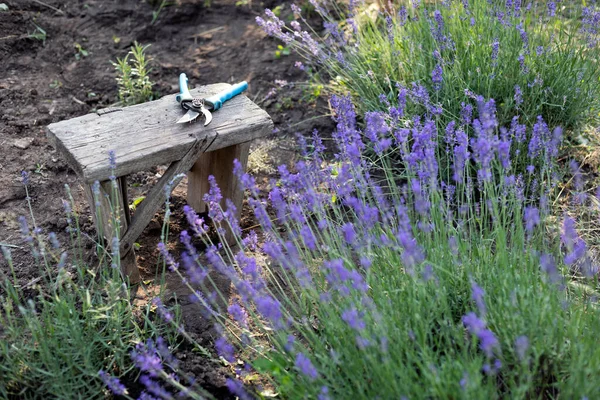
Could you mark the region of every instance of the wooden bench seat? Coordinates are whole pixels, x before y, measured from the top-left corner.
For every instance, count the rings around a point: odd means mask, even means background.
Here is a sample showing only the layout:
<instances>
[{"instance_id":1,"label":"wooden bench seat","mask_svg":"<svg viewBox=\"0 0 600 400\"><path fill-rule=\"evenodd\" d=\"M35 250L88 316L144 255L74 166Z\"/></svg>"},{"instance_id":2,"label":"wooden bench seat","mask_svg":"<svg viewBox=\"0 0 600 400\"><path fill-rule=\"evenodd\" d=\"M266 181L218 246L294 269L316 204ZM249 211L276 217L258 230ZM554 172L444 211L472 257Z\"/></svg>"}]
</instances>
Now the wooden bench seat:
<instances>
[{"instance_id":1,"label":"wooden bench seat","mask_svg":"<svg viewBox=\"0 0 600 400\"><path fill-rule=\"evenodd\" d=\"M94 113L48 125L47 136L84 183L97 228L110 243L112 238L119 235L121 267L124 276L134 283L139 282L139 274L132 245L166 199L165 187L179 174L188 172L188 203L198 212L205 212L206 206L201 199L208 189L208 175L214 175L224 197L232 199L239 212L242 204L243 194L236 177L232 174L233 160L237 158L245 167L247 161L250 141L269 134L272 130L273 124L269 115L244 95L239 95L230 100L219 110L214 112L212 122L205 127L202 120L188 124L175 123L185 112L175 100L175 95L168 95L158 100L129 107L104 109ZM166 164L170 166L131 217L128 209L126 175ZM225 90L230 84L220 83L201 87L190 91L194 97L206 97ZM102 221L96 218L97 211L92 188L95 181L100 182ZM114 151L116 156L116 169L112 169L108 160L108 151ZM113 226L111 215L118 215L119 226ZM117 191L117 197L112 199L112 205L105 199ZM116 191L109 178L115 175Z\"/></svg>"}]
</instances>

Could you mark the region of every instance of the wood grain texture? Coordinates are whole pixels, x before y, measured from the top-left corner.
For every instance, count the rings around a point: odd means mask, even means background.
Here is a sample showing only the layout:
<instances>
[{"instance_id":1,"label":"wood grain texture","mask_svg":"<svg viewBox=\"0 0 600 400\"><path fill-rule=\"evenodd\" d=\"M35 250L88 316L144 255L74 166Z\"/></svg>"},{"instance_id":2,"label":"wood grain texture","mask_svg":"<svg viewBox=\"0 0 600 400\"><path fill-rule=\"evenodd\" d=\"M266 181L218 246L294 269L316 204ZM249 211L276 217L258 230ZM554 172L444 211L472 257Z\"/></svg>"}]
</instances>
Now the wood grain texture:
<instances>
[{"instance_id":1,"label":"wood grain texture","mask_svg":"<svg viewBox=\"0 0 600 400\"><path fill-rule=\"evenodd\" d=\"M270 116L244 95L237 96L224 104L223 108L213 113L213 121L206 128L201 121L189 124L175 124L177 120L184 115L184 111L176 101L174 95L168 95L159 100L124 108L91 114L49 125L47 131L49 139L86 183L107 180L111 173L108 161L108 152L113 149L116 153L117 167L115 173L117 177L144 170L156 165L165 164L180 160L189 150L198 138L215 135L214 141L206 151L211 151L237 144L247 142L270 133L273 126ZM197 88L190 92L196 97L207 97L228 88L229 84L220 83Z\"/></svg>"},{"instance_id":2,"label":"wood grain texture","mask_svg":"<svg viewBox=\"0 0 600 400\"><path fill-rule=\"evenodd\" d=\"M207 211L207 205L203 199L204 194L208 192L210 188L208 177L213 175L224 199L221 202L221 206L225 211L226 207L225 200L230 198L237 210L236 218L239 219L241 212L244 192L240 182L233 172L233 161L237 158L244 170L246 170L250 146L250 142L245 143L239 144L223 148L203 154L194 165L188 174L188 185L187 200L189 205L198 213L202 213ZM235 239L231 230L227 228L225 236L227 242L231 244L235 243Z\"/></svg>"},{"instance_id":3,"label":"wood grain texture","mask_svg":"<svg viewBox=\"0 0 600 400\"><path fill-rule=\"evenodd\" d=\"M112 181L105 181L100 183L97 195L95 195L91 185L85 185L85 190L92 213L97 231L102 233L104 237L104 246L107 250L112 243L112 239L118 235L121 239L128 229L129 213L128 206L126 200L126 184L125 177L116 179L114 186ZM141 280L137 265L135 253L133 250L127 253L120 253L120 265L122 277L129 280L130 284L137 284Z\"/></svg>"}]
</instances>

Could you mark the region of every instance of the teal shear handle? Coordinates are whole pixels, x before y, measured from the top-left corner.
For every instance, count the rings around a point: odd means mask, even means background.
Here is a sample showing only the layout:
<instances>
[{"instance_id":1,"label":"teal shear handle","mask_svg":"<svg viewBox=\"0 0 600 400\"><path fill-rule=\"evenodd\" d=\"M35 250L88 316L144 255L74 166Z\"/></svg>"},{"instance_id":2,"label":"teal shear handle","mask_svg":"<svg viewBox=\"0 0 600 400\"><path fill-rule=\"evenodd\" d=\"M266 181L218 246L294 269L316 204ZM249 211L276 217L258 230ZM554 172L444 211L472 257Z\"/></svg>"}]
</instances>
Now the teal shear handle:
<instances>
[{"instance_id":1,"label":"teal shear handle","mask_svg":"<svg viewBox=\"0 0 600 400\"><path fill-rule=\"evenodd\" d=\"M188 79L185 73L181 73L179 77L179 83L180 93L176 96L176 100L181 103L183 101L192 101L193 97L189 91L188 86Z\"/></svg>"},{"instance_id":2,"label":"teal shear handle","mask_svg":"<svg viewBox=\"0 0 600 400\"><path fill-rule=\"evenodd\" d=\"M205 101L210 108L214 111L220 109L225 102L235 96L240 94L245 91L248 87L248 83L244 81L234 85L230 88L222 92L212 96L205 99Z\"/></svg>"}]
</instances>

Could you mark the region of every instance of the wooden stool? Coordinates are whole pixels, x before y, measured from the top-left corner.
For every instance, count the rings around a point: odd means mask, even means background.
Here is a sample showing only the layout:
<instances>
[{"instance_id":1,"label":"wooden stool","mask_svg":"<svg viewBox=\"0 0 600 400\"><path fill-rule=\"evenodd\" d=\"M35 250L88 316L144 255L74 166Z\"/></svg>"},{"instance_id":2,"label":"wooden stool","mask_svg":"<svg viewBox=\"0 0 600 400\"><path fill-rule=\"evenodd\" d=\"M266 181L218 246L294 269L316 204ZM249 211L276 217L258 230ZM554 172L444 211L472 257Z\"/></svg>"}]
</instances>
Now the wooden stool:
<instances>
[{"instance_id":1,"label":"wooden stool","mask_svg":"<svg viewBox=\"0 0 600 400\"><path fill-rule=\"evenodd\" d=\"M188 203L198 212L205 212L207 206L201 198L208 190L208 175L214 175L223 195L223 199L230 198L240 214L242 208L243 192L233 171L233 160L237 158L245 168L247 163L250 140L270 134L273 126L270 116L245 96L240 94L224 104L223 108L213 113L213 121L207 126L203 127L203 121L187 124L175 124L177 120L185 113L175 99L175 95L169 95L155 101L128 107L104 109L94 113L49 125L47 131L49 139L83 181L98 232L102 232L110 244L119 229L121 270L124 277L128 277L131 283L137 283L140 279L133 247L134 243L166 199L165 187L179 174L188 172ZM170 164L167 170L130 217L128 206L126 178L128 174L139 172L161 164ZM207 97L222 91L231 85L220 83L191 90L193 97ZM116 167L113 171L109 164L108 155L111 150L116 154ZM100 198L98 204L94 199L93 183L99 181ZM118 227L113 226L111 215L117 216ZM96 216L98 211L102 211L100 222ZM116 194L110 203L107 199ZM178 179L170 188L177 186Z\"/></svg>"}]
</instances>

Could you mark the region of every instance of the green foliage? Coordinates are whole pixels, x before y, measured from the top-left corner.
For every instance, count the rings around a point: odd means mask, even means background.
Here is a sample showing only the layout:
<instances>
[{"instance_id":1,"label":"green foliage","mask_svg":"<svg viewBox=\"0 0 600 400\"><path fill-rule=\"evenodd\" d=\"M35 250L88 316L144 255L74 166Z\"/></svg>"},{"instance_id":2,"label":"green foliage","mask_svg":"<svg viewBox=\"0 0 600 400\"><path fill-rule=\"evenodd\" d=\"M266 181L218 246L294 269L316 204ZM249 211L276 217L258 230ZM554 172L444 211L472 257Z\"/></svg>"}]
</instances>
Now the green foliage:
<instances>
[{"instance_id":1,"label":"green foliage","mask_svg":"<svg viewBox=\"0 0 600 400\"><path fill-rule=\"evenodd\" d=\"M122 59L118 58L116 62L111 62L118 74L116 79L119 87L119 92L118 96L122 105L132 105L141 103L152 100L154 96L152 89L154 84L150 79L148 75L152 69L149 66L150 59L146 56L145 52L150 45L143 46L136 41L126 56Z\"/></svg>"},{"instance_id":2,"label":"green foliage","mask_svg":"<svg viewBox=\"0 0 600 400\"><path fill-rule=\"evenodd\" d=\"M302 36L293 33L298 26L281 29L277 17L269 16L273 24L263 26L270 35L285 40L287 45L320 67L320 73L313 76L328 86L330 92L341 94L352 93L360 112L387 110L387 105L381 102L379 96L384 94L394 107L398 105L397 97L402 87L412 90L415 85L424 87L432 94L428 104L417 96L409 96L408 105L411 112L431 112L433 107L442 107L438 118L442 126L460 115L461 103L476 104L476 96L496 99L500 125L509 124L508 118L517 115L531 127L540 116L551 126L562 126L567 133L598 120L600 108L600 49L597 45L597 34L590 17L582 17L582 2L560 3L554 14L550 11L549 2L533 2L525 4L518 12L507 2L482 0L433 2L395 1L391 12L378 12L371 6L356 7L351 14L336 2L324 4L316 10L327 24L322 36L314 35L314 44L308 32ZM433 82L433 75L437 68L441 74L441 82ZM516 100L516 86L522 91L522 100ZM588 9L590 13L598 11L592 3Z\"/></svg>"},{"instance_id":3,"label":"green foliage","mask_svg":"<svg viewBox=\"0 0 600 400\"><path fill-rule=\"evenodd\" d=\"M171 5L174 4L166 0L162 0L158 6L158 8L152 12L152 19L151 24L153 24L157 21L160 14L164 7L166 7Z\"/></svg>"},{"instance_id":4,"label":"green foliage","mask_svg":"<svg viewBox=\"0 0 600 400\"><path fill-rule=\"evenodd\" d=\"M303 148L306 158L297 164L295 175L281 167L282 179L271 184L268 203L248 175L241 179L255 198L249 200L264 233L265 242L257 249L250 238L235 237L239 247L229 247L222 236L226 228L236 225L226 218L215 218L216 230L224 246L220 253L201 221L193 229L208 249L210 265L228 276L242 298L236 304L245 311L219 308L217 302L205 299L230 342L237 346L237 357L271 379L281 398L369 399L550 398L599 398L600 388L591 377L600 374L600 353L595 332L600 328L598 274L570 220L565 218L561 238L549 213L547 202L555 193L553 151L547 143L538 156L546 165L531 173L539 184L524 196L522 183L511 179L513 168L498 151L485 160L476 155L466 164L461 162L464 153L456 152L455 166L461 171L473 168L482 173L476 182L462 171L456 179L440 182L433 172L437 167L437 132L432 118L401 133L385 119L367 118L364 132L358 132L353 106L338 99L332 99L338 129L332 137L340 148L334 167L308 150L322 148L319 138ZM498 134L494 112L483 104L477 116L482 123L481 140ZM367 146L360 138L366 131L383 149L372 155L359 154ZM219 215L218 191L211 187L211 214ZM389 153L402 153L402 169L391 165ZM224 296L214 282L205 279L206 291ZM397 133L398 143L386 142ZM486 152L485 145L473 152Z\"/></svg>"},{"instance_id":5,"label":"green foliage","mask_svg":"<svg viewBox=\"0 0 600 400\"><path fill-rule=\"evenodd\" d=\"M25 218L21 220L22 233L39 268L39 277L25 285L19 285L9 246L1 244L1 250L13 276L6 276L0 270L0 398L103 398L107 389L97 373L101 370L122 378L133 370L133 364L129 354L135 344L162 333L171 344L175 341L174 331L163 324L155 325L149 317L150 307L142 308L132 305L130 287L121 280L119 259L110 262L111 254L98 244L99 263L95 267L84 263L78 215L72 211L72 207L66 206L71 235L70 252L65 251L57 241L56 236L43 234L36 226L32 215L33 229L29 228Z\"/></svg>"},{"instance_id":6,"label":"green foliage","mask_svg":"<svg viewBox=\"0 0 600 400\"><path fill-rule=\"evenodd\" d=\"M439 36L445 37L445 41L435 36L438 25L432 5L416 10L407 3L408 20L404 21L395 16L387 20L383 17L370 18L364 15L357 20L356 50L344 51L345 60L350 66L332 61L327 64L331 76L335 77L340 89L349 90L359 99L357 103L363 111L382 109L378 96L385 93L393 102L398 94L397 82L409 89L413 82L426 86L432 95L432 101L441 105L444 111L442 117L443 121L459 118L461 102L473 103L474 94L496 99L500 125L509 124L508 118L518 114L531 126L540 114L550 126L562 126L566 129L572 129L597 119L600 108L600 70L598 63L600 52L597 47L589 48L579 31L580 22L573 9L569 15L546 16L545 2L535 4L530 13L524 10L521 18L505 16L501 21L497 13L505 10L485 0L470 1L466 11L461 1L452 1L449 8L438 3L442 23ZM443 80L438 91L432 81L432 73L438 64L443 69ZM522 105L515 102L515 86L522 89ZM519 23L527 36L526 43L522 40ZM498 47L498 57L492 54L495 41ZM524 57L523 64L518 61L520 56Z\"/></svg>"},{"instance_id":7,"label":"green foliage","mask_svg":"<svg viewBox=\"0 0 600 400\"><path fill-rule=\"evenodd\" d=\"M31 38L41 41L44 46L47 38L47 34L46 31L36 24L34 22L35 30L27 36Z\"/></svg>"},{"instance_id":8,"label":"green foliage","mask_svg":"<svg viewBox=\"0 0 600 400\"><path fill-rule=\"evenodd\" d=\"M5 295L0 299L3 307L1 320L3 328L0 349L0 395L5 398L11 395L42 398L49 396L57 398L93 398L103 391L103 385L97 374L100 369L111 371L121 376L132 369L128 353L134 343L142 339L140 327L136 325L126 286L121 285L118 274L101 272L98 281L85 282L80 275L72 276L63 268L51 276L46 276L50 289L38 288L36 296L30 299L17 284L6 279L0 286Z\"/></svg>"},{"instance_id":9,"label":"green foliage","mask_svg":"<svg viewBox=\"0 0 600 400\"><path fill-rule=\"evenodd\" d=\"M89 56L89 52L85 49L82 46L82 45L76 42L75 44L74 42L74 46L76 50L75 57L78 61L79 60L82 58Z\"/></svg>"},{"instance_id":10,"label":"green foliage","mask_svg":"<svg viewBox=\"0 0 600 400\"><path fill-rule=\"evenodd\" d=\"M274 54L276 59L278 59L282 57L283 56L288 56L292 53L291 52L289 47L285 47L281 45L279 45L278 44L277 49Z\"/></svg>"}]
</instances>

